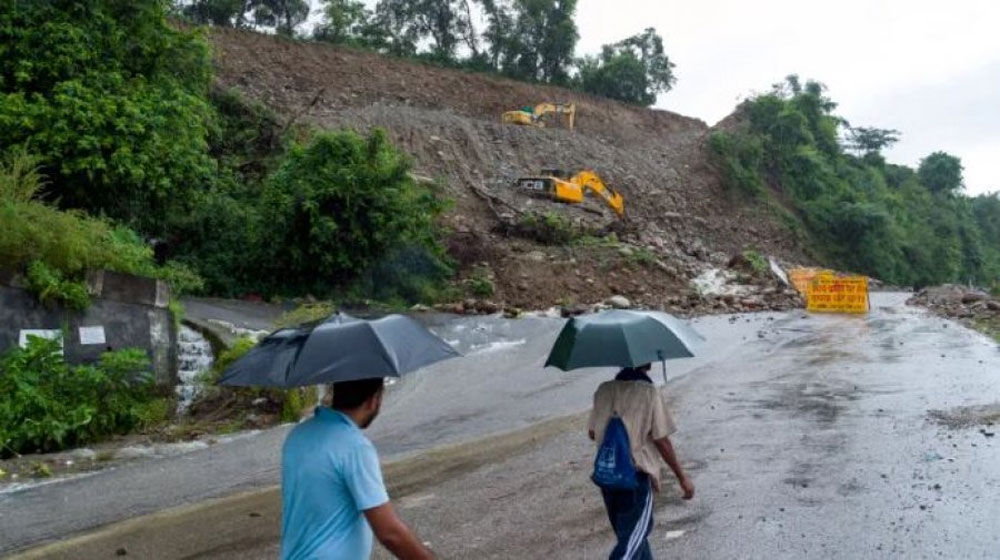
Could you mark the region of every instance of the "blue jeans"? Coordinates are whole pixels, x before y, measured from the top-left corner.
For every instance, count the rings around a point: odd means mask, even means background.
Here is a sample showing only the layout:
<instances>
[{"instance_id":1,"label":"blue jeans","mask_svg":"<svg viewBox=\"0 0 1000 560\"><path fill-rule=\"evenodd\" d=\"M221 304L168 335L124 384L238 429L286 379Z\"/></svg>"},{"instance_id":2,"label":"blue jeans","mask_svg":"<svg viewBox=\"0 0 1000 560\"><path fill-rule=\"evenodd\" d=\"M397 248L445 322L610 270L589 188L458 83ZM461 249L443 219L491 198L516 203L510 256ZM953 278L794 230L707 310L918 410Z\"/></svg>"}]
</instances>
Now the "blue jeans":
<instances>
[{"instance_id":1,"label":"blue jeans","mask_svg":"<svg viewBox=\"0 0 1000 560\"><path fill-rule=\"evenodd\" d=\"M602 489L602 494L610 522L617 536L617 544L609 556L609 560L652 560L652 555L647 538L653 527L653 510L651 482L647 473L637 472L638 486L633 490L616 490Z\"/></svg>"}]
</instances>

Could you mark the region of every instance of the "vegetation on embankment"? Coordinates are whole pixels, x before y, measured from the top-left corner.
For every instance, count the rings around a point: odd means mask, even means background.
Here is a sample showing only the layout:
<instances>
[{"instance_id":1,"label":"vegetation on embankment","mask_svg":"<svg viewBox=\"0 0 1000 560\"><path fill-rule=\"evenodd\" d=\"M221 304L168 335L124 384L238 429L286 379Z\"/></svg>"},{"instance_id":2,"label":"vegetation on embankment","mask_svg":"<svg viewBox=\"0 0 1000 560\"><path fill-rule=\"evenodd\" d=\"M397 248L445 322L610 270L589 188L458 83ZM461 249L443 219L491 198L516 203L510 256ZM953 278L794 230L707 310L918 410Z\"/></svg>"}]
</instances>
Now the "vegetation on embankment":
<instances>
[{"instance_id":1,"label":"vegetation on embankment","mask_svg":"<svg viewBox=\"0 0 1000 560\"><path fill-rule=\"evenodd\" d=\"M3 150L19 168L5 168L3 176L22 186L3 189L4 228L0 232L0 266L28 273L42 296L80 308L87 304L78 284L86 268L103 268L170 278L177 288L223 295L329 295L334 292L406 301L433 300L439 281L451 272L438 240L436 217L445 206L430 187L409 176L410 161L378 131L365 138L350 132L315 133L290 121L281 123L267 111L224 92L212 91L209 49L198 31L177 30L167 22L168 2L20 2L0 12L0 133L6 141ZM159 262L172 261L173 266L158 267L144 238L157 241Z\"/></svg>"},{"instance_id":2,"label":"vegetation on embankment","mask_svg":"<svg viewBox=\"0 0 1000 560\"><path fill-rule=\"evenodd\" d=\"M807 233L819 257L840 268L863 272L893 284L922 286L953 282L971 282L985 287L1000 283L1000 198L996 193L974 197L963 196L962 166L957 157L938 151L923 159L918 169L887 163L879 152L899 139L898 131L851 127L834 113L837 104L827 97L823 85L810 81L803 85L793 75L783 84L743 104L735 117L710 136L709 146L729 188L753 199L772 199L772 204L785 204L793 213L790 225Z\"/></svg>"},{"instance_id":3,"label":"vegetation on embankment","mask_svg":"<svg viewBox=\"0 0 1000 560\"><path fill-rule=\"evenodd\" d=\"M131 229L103 218L93 217L79 210L62 211L43 202L42 198L49 194L38 166L41 159L28 153L24 147L14 147L0 161L0 255L0 268L24 271L27 287L45 304L61 304L71 309L84 310L89 304L89 296L83 281L87 269L103 269L166 279L178 293L201 288L201 279L189 268L175 261L159 267L155 262L152 249Z\"/></svg>"},{"instance_id":4,"label":"vegetation on embankment","mask_svg":"<svg viewBox=\"0 0 1000 560\"><path fill-rule=\"evenodd\" d=\"M92 365L70 366L63 360L60 342L31 336L26 347L10 349L0 360L0 458L19 454L54 451L99 441L113 435L147 427L165 421L170 412L170 401L157 393L150 374L148 358L142 350L122 350L103 354L99 362Z\"/></svg>"}]
</instances>

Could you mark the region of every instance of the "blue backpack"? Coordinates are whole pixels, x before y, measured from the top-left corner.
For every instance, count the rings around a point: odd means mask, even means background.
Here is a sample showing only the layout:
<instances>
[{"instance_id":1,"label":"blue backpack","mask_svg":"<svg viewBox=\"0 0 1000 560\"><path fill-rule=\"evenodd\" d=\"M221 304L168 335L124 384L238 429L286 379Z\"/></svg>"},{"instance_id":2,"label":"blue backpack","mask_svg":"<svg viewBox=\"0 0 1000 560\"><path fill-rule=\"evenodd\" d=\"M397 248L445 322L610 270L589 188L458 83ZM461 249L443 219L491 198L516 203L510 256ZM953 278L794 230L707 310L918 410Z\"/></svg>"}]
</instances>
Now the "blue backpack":
<instances>
[{"instance_id":1,"label":"blue backpack","mask_svg":"<svg viewBox=\"0 0 1000 560\"><path fill-rule=\"evenodd\" d=\"M616 413L608 422L594 461L594 469L591 479L599 487L611 490L628 490L635 489L638 485L635 466L632 459L628 434L621 418Z\"/></svg>"}]
</instances>

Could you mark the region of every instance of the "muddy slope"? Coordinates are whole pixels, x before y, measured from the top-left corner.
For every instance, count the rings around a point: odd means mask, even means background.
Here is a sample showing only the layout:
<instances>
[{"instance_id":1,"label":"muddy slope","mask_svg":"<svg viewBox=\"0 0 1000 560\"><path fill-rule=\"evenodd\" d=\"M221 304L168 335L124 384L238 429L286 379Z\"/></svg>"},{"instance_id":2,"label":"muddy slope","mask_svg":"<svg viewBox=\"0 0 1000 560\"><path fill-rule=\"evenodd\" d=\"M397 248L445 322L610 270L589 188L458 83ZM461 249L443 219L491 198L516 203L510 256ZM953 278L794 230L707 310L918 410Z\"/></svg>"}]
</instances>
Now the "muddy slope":
<instances>
[{"instance_id":1,"label":"muddy slope","mask_svg":"<svg viewBox=\"0 0 1000 560\"><path fill-rule=\"evenodd\" d=\"M717 172L709 165L704 142L710 129L701 121L669 112L635 107L568 90L410 63L356 50L287 40L248 32L212 30L219 86L239 90L283 116L329 129L350 128L364 132L374 127L386 128L397 143L415 157L417 174L440 180L455 203L447 222L488 250L479 255L497 275L498 299L521 306L553 305L561 295L586 292L582 299L595 300L621 292L649 305L658 305L667 294L683 289L688 278L712 262L719 265L728 255L751 248L793 260L803 260L803 253L770 212L724 192ZM628 228L619 228L620 236L633 245L651 250L660 262L654 270L659 277L652 285L633 286L610 277L607 273L627 264L617 254L572 254L502 235L497 228L505 212L541 211L562 213L574 222L592 228L613 227L618 218L596 201L575 207L529 198L511 188L517 177L531 174L543 166L594 170L626 197ZM504 111L543 101L563 101L577 104L577 130L562 129L557 121L543 129L500 124L499 115ZM544 290L520 288L526 267L544 277Z\"/></svg>"}]
</instances>

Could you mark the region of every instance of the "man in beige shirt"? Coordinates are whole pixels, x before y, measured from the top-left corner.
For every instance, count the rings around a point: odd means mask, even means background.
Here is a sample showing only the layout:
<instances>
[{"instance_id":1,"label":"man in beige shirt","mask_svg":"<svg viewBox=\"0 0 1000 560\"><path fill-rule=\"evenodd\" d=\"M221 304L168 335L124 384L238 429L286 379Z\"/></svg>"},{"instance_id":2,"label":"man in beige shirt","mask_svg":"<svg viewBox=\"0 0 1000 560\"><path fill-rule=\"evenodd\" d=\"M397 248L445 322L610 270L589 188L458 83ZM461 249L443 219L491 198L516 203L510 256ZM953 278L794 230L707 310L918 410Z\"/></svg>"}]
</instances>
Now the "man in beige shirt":
<instances>
[{"instance_id":1,"label":"man in beige shirt","mask_svg":"<svg viewBox=\"0 0 1000 560\"><path fill-rule=\"evenodd\" d=\"M589 437L600 445L609 420L616 414L622 419L628 436L632 459L637 471L638 487L633 490L601 489L609 519L618 539L617 545L610 554L610 560L652 559L647 538L653 527L652 508L652 492L660 490L660 457L667 463L679 481L685 501L694 497L694 486L681 467L669 438L675 430L674 423L659 392L649 377L650 363L636 368L624 368L613 381L603 383L594 395L594 405L588 423Z\"/></svg>"}]
</instances>

